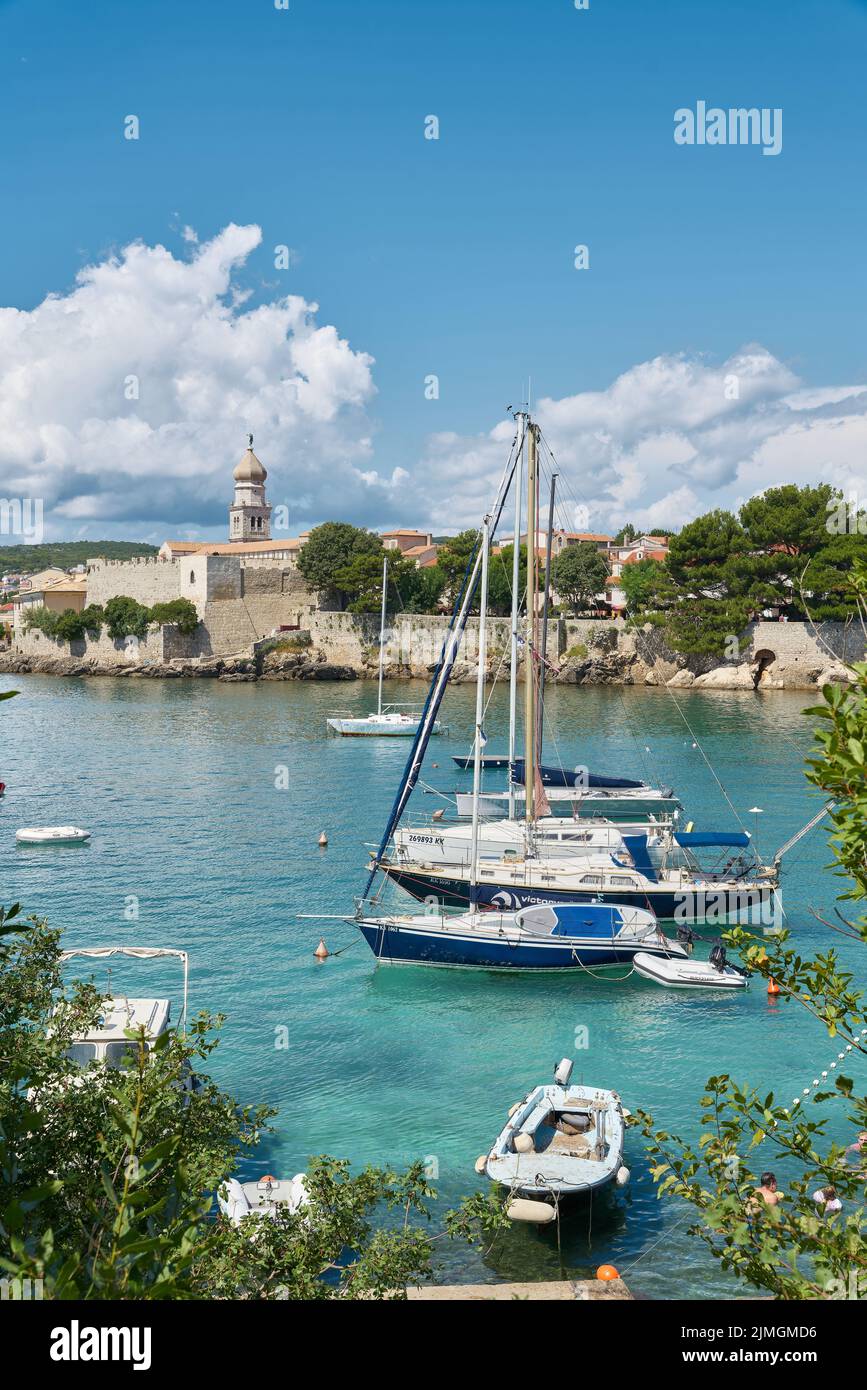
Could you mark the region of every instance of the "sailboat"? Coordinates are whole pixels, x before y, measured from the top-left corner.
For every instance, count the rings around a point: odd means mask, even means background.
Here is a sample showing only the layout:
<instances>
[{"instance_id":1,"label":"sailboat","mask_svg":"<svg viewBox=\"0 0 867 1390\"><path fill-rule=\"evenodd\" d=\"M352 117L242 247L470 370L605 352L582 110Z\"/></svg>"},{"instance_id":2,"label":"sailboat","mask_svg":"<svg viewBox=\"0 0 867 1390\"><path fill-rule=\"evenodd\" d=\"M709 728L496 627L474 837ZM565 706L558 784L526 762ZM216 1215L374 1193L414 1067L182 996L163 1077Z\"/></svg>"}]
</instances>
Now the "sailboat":
<instances>
[{"instance_id":1,"label":"sailboat","mask_svg":"<svg viewBox=\"0 0 867 1390\"><path fill-rule=\"evenodd\" d=\"M538 428L522 413L521 425L493 512L484 518L476 559L459 598L400 789L378 851L374 855L364 896L354 919L379 962L493 970L582 970L628 963L636 952L667 957L686 955L683 946L664 937L653 912L640 905L593 901L580 904L527 905L520 910L485 911L490 899L483 898L479 813L485 698L488 574L491 539L513 476L517 493L524 438L527 442L529 534L535 530ZM418 776L429 732L445 689L478 579L480 583L478 672L476 686L472 823L469 849L467 911L449 916L432 898L426 913L369 915L363 908L378 869L396 878L384 853ZM536 616L535 587L528 574L527 633L524 648L527 663L524 760L532 768L537 738L533 660ZM513 594L512 671L509 759L514 764L516 744L515 715L518 634L517 615L517 575ZM531 797L527 820L532 828L535 798ZM535 791L535 777L527 785Z\"/></svg>"},{"instance_id":2,"label":"sailboat","mask_svg":"<svg viewBox=\"0 0 867 1390\"><path fill-rule=\"evenodd\" d=\"M336 713L326 719L327 727L334 733L345 736L413 737L419 730L420 716L414 706L395 703L383 704L383 686L387 593L388 559L386 554L383 561L381 616L379 649L378 692L377 711L366 716L358 717L343 713ZM439 721L434 721L433 734L442 733L442 727Z\"/></svg>"}]
</instances>

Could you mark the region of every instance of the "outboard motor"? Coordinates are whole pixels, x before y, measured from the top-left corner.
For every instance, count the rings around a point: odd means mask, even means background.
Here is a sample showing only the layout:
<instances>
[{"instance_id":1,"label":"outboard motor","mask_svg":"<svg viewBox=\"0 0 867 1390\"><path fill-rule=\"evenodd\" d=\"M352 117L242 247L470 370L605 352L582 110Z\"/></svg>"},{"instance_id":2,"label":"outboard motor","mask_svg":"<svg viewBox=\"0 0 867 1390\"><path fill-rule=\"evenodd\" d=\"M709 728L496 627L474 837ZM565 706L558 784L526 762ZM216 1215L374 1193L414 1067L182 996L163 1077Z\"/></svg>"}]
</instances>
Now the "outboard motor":
<instances>
[{"instance_id":1,"label":"outboard motor","mask_svg":"<svg viewBox=\"0 0 867 1390\"><path fill-rule=\"evenodd\" d=\"M721 973L725 971L727 960L726 950L721 941L716 941L710 951L708 960L711 966Z\"/></svg>"},{"instance_id":2,"label":"outboard motor","mask_svg":"<svg viewBox=\"0 0 867 1390\"><path fill-rule=\"evenodd\" d=\"M693 930L689 926L681 924L677 929L677 937L678 943L682 945L690 956L692 955L695 939Z\"/></svg>"}]
</instances>

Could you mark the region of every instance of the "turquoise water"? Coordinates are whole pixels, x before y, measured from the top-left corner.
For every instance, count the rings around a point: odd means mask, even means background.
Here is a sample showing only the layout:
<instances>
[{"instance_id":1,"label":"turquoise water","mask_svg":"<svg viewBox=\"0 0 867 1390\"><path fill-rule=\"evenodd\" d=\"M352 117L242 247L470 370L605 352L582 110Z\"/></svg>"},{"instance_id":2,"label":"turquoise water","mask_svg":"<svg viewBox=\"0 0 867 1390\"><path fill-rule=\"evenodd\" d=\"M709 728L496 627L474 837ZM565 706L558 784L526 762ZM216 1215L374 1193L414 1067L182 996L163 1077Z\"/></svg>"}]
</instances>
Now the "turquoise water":
<instances>
[{"instance_id":1,"label":"turquoise water","mask_svg":"<svg viewBox=\"0 0 867 1390\"><path fill-rule=\"evenodd\" d=\"M337 706L365 713L376 694L372 685L75 680L27 676L0 680L22 694L0 707L0 777L9 787L0 804L0 902L16 899L66 929L68 944L174 944L191 954L191 1006L229 1015L212 1071L240 1100L278 1105L276 1129L252 1172L295 1173L312 1153L329 1152L360 1162L435 1160L442 1206L476 1188L473 1162L498 1132L509 1106L566 1055L575 1056L575 1078L618 1089L629 1107L649 1108L666 1128L697 1138L698 1102L706 1076L722 1071L791 1099L835 1056L833 1046L808 1016L768 1000L760 984L737 999L666 992L634 977L621 985L583 976L534 978L376 967L367 948L349 924L298 920L296 913L348 911L363 885L366 845L378 839L408 749L406 741L327 739L324 717ZM699 1241L686 1237L683 1210L656 1198L635 1136L626 1153L634 1178L626 1194L564 1219L560 1253L552 1231L513 1230L484 1256L442 1242L444 1275L459 1280L580 1276L603 1262L614 1262L636 1292L655 1297L710 1297L732 1292ZM552 688L547 755L597 768L671 782L700 827L732 827L734 820L670 694L663 690ZM813 813L818 801L803 779L800 761L811 740L803 693L678 693L678 704L749 830L748 807L760 805L759 846L770 854ZM827 946L827 934L810 909L829 910L837 888L822 831L804 841L785 862L784 903L803 951ZM451 736L433 741L426 776L446 789L458 784L449 755L468 749L474 690L459 686L446 699ZM90 845L65 849L16 848L13 831L21 825L73 822L94 831ZM179 995L179 974L163 962L119 963L112 981L134 993ZM504 746L505 692L496 691L486 724L490 752ZM321 966L312 955L322 932L331 950L350 949ZM400 684L385 693L395 700L422 698L423 689ZM416 792L415 808L428 813L440 802ZM589 1047L575 1051L578 1027L588 1028ZM276 1049L276 1030L286 1027L290 1045ZM322 828L330 838L326 851L316 845ZM125 917L134 896L140 920Z\"/></svg>"}]
</instances>

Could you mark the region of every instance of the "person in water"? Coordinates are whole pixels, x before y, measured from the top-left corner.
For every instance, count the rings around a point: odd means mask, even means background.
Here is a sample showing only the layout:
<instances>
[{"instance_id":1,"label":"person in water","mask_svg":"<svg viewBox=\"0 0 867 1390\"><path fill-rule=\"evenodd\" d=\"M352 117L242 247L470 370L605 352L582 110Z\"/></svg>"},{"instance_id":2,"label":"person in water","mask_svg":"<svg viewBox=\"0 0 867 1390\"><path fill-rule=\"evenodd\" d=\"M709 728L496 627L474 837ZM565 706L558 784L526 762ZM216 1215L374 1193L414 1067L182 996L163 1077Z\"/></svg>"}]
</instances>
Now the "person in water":
<instances>
[{"instance_id":1,"label":"person in water","mask_svg":"<svg viewBox=\"0 0 867 1390\"><path fill-rule=\"evenodd\" d=\"M765 1205L771 1207L776 1206L781 1199L777 1188L777 1180L774 1172L766 1171L761 1176L761 1185L754 1190L754 1197L762 1199Z\"/></svg>"},{"instance_id":2,"label":"person in water","mask_svg":"<svg viewBox=\"0 0 867 1390\"><path fill-rule=\"evenodd\" d=\"M858 1135L857 1139L854 1143L847 1147L846 1152L848 1162L854 1166L862 1166L867 1160L867 1130L862 1130Z\"/></svg>"},{"instance_id":3,"label":"person in water","mask_svg":"<svg viewBox=\"0 0 867 1390\"><path fill-rule=\"evenodd\" d=\"M832 1184L813 1193L813 1200L820 1209L823 1215L829 1215L833 1213L842 1211L842 1203L837 1195L836 1189Z\"/></svg>"}]
</instances>

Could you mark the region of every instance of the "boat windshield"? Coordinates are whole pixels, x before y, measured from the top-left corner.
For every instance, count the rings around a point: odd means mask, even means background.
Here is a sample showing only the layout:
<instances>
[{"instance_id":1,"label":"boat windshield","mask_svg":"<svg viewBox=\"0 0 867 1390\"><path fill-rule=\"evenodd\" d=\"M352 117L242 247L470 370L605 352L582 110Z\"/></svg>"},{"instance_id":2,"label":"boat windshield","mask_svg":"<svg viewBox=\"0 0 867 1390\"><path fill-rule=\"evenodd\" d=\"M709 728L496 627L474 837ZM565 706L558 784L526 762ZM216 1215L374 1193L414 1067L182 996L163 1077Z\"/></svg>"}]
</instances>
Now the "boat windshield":
<instances>
[{"instance_id":1,"label":"boat windshield","mask_svg":"<svg viewBox=\"0 0 867 1390\"><path fill-rule=\"evenodd\" d=\"M95 1044L84 1042L78 1042L72 1044L66 1051L65 1055L74 1065L84 1067L91 1061L96 1059L97 1051Z\"/></svg>"},{"instance_id":2,"label":"boat windshield","mask_svg":"<svg viewBox=\"0 0 867 1390\"><path fill-rule=\"evenodd\" d=\"M133 1042L114 1042L106 1045L105 1052L105 1059L109 1066L125 1069L134 1066L138 1057L138 1044Z\"/></svg>"}]
</instances>

